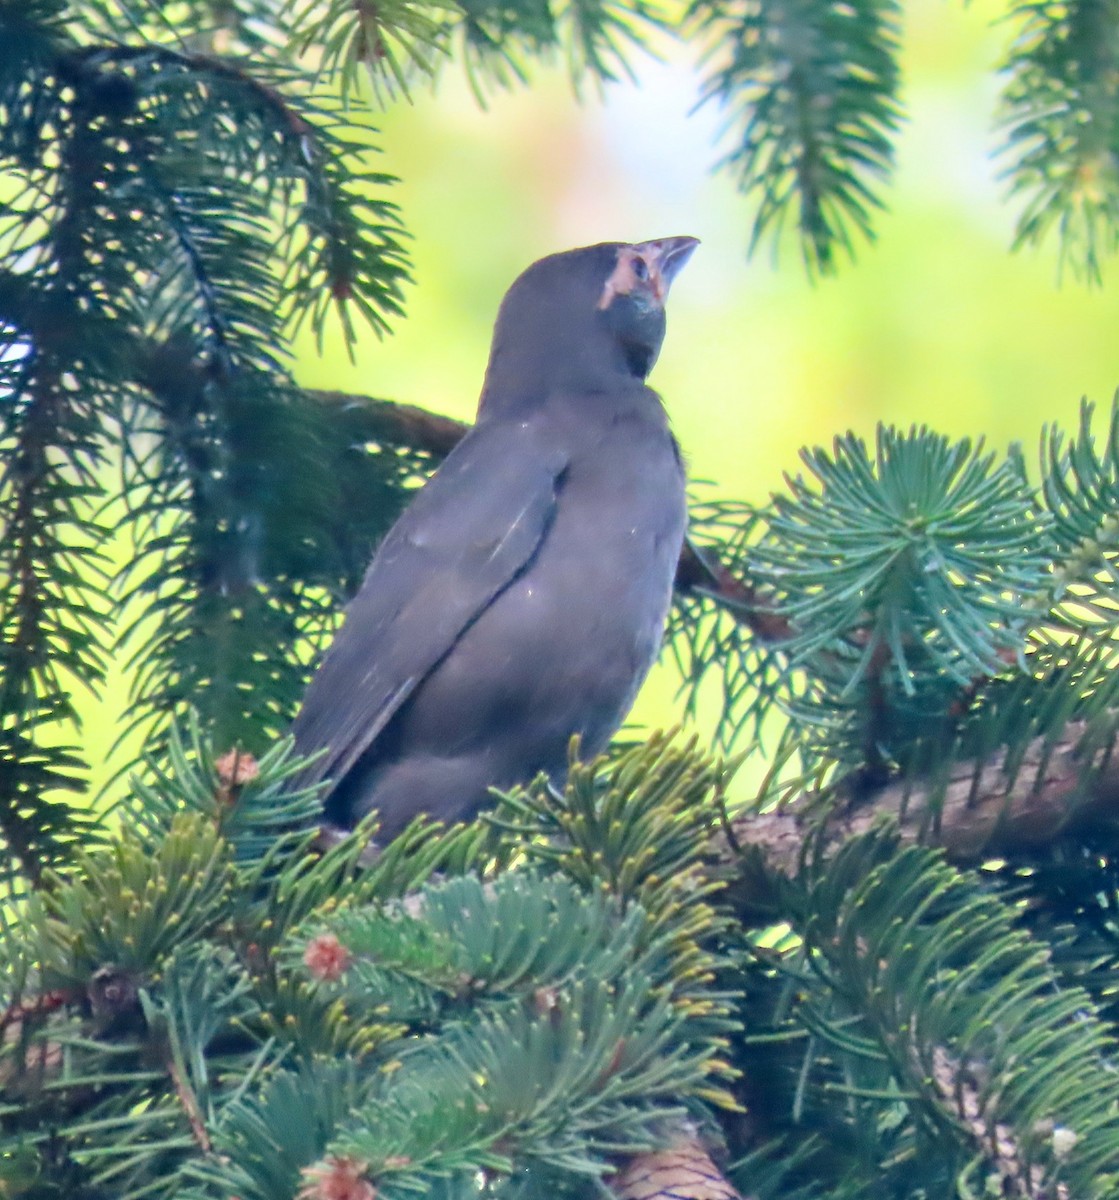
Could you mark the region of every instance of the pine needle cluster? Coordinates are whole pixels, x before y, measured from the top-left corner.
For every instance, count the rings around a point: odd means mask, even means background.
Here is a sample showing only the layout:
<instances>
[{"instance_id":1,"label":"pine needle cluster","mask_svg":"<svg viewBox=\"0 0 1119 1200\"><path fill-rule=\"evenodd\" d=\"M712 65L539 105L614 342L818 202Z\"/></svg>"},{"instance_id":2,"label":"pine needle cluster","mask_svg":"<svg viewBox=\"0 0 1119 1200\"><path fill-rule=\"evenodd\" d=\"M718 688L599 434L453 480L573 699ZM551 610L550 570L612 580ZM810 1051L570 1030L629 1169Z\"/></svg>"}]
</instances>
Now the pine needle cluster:
<instances>
[{"instance_id":1,"label":"pine needle cluster","mask_svg":"<svg viewBox=\"0 0 1119 1200\"><path fill-rule=\"evenodd\" d=\"M690 748L659 740L606 764L578 768L566 799L544 785L511 803L506 825L447 833L420 825L403 834L371 867L362 861L371 826L315 853L316 796L287 788L295 765L284 743L260 760L214 755L195 729L188 741L172 735L168 768L135 788L121 834L105 847L81 853L31 897L3 941L5 1139L0 1178L7 1196L331 1198L348 1173L377 1195L500 1196L586 1194L621 1155L640 1152L705 1103L733 1107L727 1036L734 1024L713 941L721 925L701 863L714 821L721 770ZM608 825L627 850L623 859L560 836L573 826Z\"/></svg>"}]
</instances>

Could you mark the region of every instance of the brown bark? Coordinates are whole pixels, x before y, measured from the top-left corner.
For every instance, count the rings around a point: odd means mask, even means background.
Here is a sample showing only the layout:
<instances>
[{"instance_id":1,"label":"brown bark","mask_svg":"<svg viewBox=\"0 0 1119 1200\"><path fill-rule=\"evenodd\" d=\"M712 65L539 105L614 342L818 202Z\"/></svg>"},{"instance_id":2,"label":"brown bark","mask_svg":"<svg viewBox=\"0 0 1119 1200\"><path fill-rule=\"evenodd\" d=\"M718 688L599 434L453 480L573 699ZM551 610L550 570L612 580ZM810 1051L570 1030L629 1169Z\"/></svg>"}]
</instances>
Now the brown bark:
<instances>
[{"instance_id":1,"label":"brown bark","mask_svg":"<svg viewBox=\"0 0 1119 1200\"><path fill-rule=\"evenodd\" d=\"M1119 756L1113 755L1111 743L1089 750L1086 724L1071 721L1056 741L1040 736L1030 742L1016 771L1010 772L1006 750L997 751L987 762L963 761L950 767L946 781L893 784L871 795L835 808L822 821L809 801L794 803L778 811L740 814L731 824L730 834L744 860L760 858L759 867L788 876L795 874L808 838L826 855L847 840L866 832L884 817L894 818L903 841L941 846L950 860L965 866L984 859L1040 849L1061 835L1105 826L1119 820Z\"/></svg>"},{"instance_id":2,"label":"brown bark","mask_svg":"<svg viewBox=\"0 0 1119 1200\"><path fill-rule=\"evenodd\" d=\"M441 459L447 455L470 428L469 424L437 414L416 406L338 391L308 390L307 394L326 406L337 408L360 407L368 414L373 432L385 445L421 450Z\"/></svg>"}]
</instances>

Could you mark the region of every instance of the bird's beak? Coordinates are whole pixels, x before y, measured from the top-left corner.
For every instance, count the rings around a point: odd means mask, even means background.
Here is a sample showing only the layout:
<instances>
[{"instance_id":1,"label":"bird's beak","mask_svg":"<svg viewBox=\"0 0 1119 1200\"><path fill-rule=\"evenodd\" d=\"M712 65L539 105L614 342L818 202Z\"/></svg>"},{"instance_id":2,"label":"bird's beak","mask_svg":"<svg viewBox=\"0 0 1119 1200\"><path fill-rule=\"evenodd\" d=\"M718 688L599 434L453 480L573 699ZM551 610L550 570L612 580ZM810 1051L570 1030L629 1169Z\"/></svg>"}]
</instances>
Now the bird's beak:
<instances>
[{"instance_id":1,"label":"bird's beak","mask_svg":"<svg viewBox=\"0 0 1119 1200\"><path fill-rule=\"evenodd\" d=\"M665 303L669 289L675 277L684 266L699 243L699 239L686 235L653 240L634 245L634 250L647 262L655 298L661 306Z\"/></svg>"},{"instance_id":2,"label":"bird's beak","mask_svg":"<svg viewBox=\"0 0 1119 1200\"><path fill-rule=\"evenodd\" d=\"M644 257L651 267L655 266L668 285L683 267L699 244L699 239L689 236L677 236L640 243L634 247Z\"/></svg>"}]
</instances>

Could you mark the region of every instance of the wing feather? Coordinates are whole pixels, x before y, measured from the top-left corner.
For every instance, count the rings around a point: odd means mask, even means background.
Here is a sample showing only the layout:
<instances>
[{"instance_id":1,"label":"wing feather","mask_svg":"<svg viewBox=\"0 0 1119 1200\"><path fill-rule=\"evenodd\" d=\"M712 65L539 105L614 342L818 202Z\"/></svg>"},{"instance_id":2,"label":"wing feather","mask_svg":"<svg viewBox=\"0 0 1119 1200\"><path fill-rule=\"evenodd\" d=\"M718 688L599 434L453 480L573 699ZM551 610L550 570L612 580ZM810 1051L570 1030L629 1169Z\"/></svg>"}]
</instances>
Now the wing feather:
<instances>
[{"instance_id":1,"label":"wing feather","mask_svg":"<svg viewBox=\"0 0 1119 1200\"><path fill-rule=\"evenodd\" d=\"M479 423L455 448L385 537L346 613L344 623L311 682L292 728L297 752L305 756L326 749L296 780L301 785L344 776L375 741L389 720L486 607L524 570L545 540L554 512L559 481L567 465L567 453L550 444L539 419L517 422L504 420Z\"/></svg>"}]
</instances>

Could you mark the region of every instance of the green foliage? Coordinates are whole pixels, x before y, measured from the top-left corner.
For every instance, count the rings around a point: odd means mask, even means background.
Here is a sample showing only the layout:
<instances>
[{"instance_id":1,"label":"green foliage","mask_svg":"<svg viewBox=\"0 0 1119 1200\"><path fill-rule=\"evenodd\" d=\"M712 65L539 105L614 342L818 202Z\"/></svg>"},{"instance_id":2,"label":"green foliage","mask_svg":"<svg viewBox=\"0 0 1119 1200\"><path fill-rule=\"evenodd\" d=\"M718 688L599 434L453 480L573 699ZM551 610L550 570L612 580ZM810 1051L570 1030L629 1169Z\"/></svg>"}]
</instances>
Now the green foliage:
<instances>
[{"instance_id":1,"label":"green foliage","mask_svg":"<svg viewBox=\"0 0 1119 1200\"><path fill-rule=\"evenodd\" d=\"M252 62L151 42L93 42L64 4L0 4L0 393L0 504L5 532L0 542L0 733L6 837L17 856L34 836L45 862L62 860L68 831L48 792L82 786L81 760L53 731L76 722L73 687L98 687L116 634L130 627L138 642L135 719L144 724L193 701L227 742L263 747L262 734L282 729L303 676L287 647L332 628L338 595L352 585L418 461L415 457L359 455L362 414L337 415L294 390L286 373L284 339L301 319L321 333L334 309L351 337L348 311L354 307L380 331L398 312L405 273L399 221L382 193L390 178L362 169L368 145L354 137L337 102L274 55ZM331 533L339 512L355 506L354 490L382 504L367 522ZM110 545L126 537L141 546L127 572L116 572ZM41 863L25 856L24 869L34 876Z\"/></svg>"},{"instance_id":2,"label":"green foliage","mask_svg":"<svg viewBox=\"0 0 1119 1200\"><path fill-rule=\"evenodd\" d=\"M513 873L485 885L470 877L424 891L417 899L418 917L362 910L328 926L355 957L340 986L353 1021L387 1012L410 1027L446 1028L444 1035L406 1047L398 1064L331 1146L336 1155L360 1159L395 1187L422 1189L427 1173L439 1175L486 1167L507 1172L516 1160L532 1169L593 1175L603 1170L604 1154L646 1145L657 1118L669 1115L705 1075L714 1045L687 1037L689 1017L673 996L673 959L666 937L649 938L646 915L635 908L621 920L606 899L577 892L569 881ZM383 927L404 921L403 931Z\"/></svg>"},{"instance_id":3,"label":"green foliage","mask_svg":"<svg viewBox=\"0 0 1119 1200\"><path fill-rule=\"evenodd\" d=\"M208 753L195 713L189 715L189 742L176 727L169 734L168 768L149 763L149 778L132 778L133 800L123 806L122 817L152 838L164 837L184 811L214 829L227 844L234 864L255 878L274 860L282 860L297 851L318 812L317 795L307 789L291 794L286 790L288 777L297 769L290 759L290 743L280 741L259 762L236 750L218 763Z\"/></svg>"},{"instance_id":4,"label":"green foliage","mask_svg":"<svg viewBox=\"0 0 1119 1200\"><path fill-rule=\"evenodd\" d=\"M527 81L527 59L553 56L560 49L566 56L573 85L579 90L587 76L601 85L629 72L626 51L644 46L644 31L664 23L659 7L644 0L570 0L554 5L544 0L498 0L430 0L425 5L402 0L374 5L355 5L346 0L285 0L281 11L292 16L295 51L323 48L325 70L338 76L346 93L352 93L368 77L378 98L384 104L422 80L435 76L445 59L458 53L476 96L483 100L488 84L504 87Z\"/></svg>"},{"instance_id":5,"label":"green foliage","mask_svg":"<svg viewBox=\"0 0 1119 1200\"><path fill-rule=\"evenodd\" d=\"M737 1176L757 1196L947 1196L955 1189L1109 1196L1119 1167L1111 1082L1115 1051L1098 938L1078 944L1047 897L1068 886L1068 867L1025 873L971 877L880 829L850 842L833 858L807 851L801 870L779 887L784 932L761 942L732 912L709 856L726 770L667 738L576 769L563 797L542 786L507 798L487 833L412 829L368 869L357 861L368 829L323 852L306 853L312 799L283 790L295 767L283 746L248 779L201 741L172 734L172 770L136 788L134 823L33 897L0 943L7 982L0 1179L7 1195L240 1197L279 1200L334 1179L374 1180L379 1194L468 1196L581 1195L617 1158L656 1145L680 1115L733 1105L727 1086L749 1107L752 1142Z\"/></svg>"},{"instance_id":6,"label":"green foliage","mask_svg":"<svg viewBox=\"0 0 1119 1200\"><path fill-rule=\"evenodd\" d=\"M817 448L802 455L811 477L790 478L788 494L776 496L765 536L755 552L760 570L780 581L774 600L797 630L787 649L800 662L840 642L853 642L848 688L865 678L874 660L886 656L903 687L912 687L912 676L923 667L963 681L998 664L1000 652L1019 648L1023 600L1031 595L1047 562L1046 522L1036 511L1020 464L1012 456L993 469L995 455L982 456L966 439L955 444L922 428L903 434L880 427L873 460L861 440L849 435L836 441L832 454Z\"/></svg>"},{"instance_id":7,"label":"green foliage","mask_svg":"<svg viewBox=\"0 0 1119 1200\"><path fill-rule=\"evenodd\" d=\"M1119 200L1116 155L1119 150L1119 24L1119 8L1107 0L1088 0L1064 6L1019 2L1013 12L1020 28L1004 66L1009 78L1004 94L1005 151L1012 193L1026 198L1017 229L1016 244L1038 243L1052 226L1058 226L1063 258L1076 270L1098 281L1105 259L1114 253L1119 235Z\"/></svg>"},{"instance_id":8,"label":"green foliage","mask_svg":"<svg viewBox=\"0 0 1119 1200\"><path fill-rule=\"evenodd\" d=\"M760 635L750 624L761 602L752 585L739 586L747 570L752 547L763 527L765 513L750 504L734 500L720 499L691 502L689 544L701 561L718 559L736 582L735 589L715 589L716 578L677 593L667 626L666 643L682 679L686 713L695 716L705 682L716 675L722 691L721 715L715 730L716 740L725 750L739 744L758 731L762 718L785 698L789 672L781 644L790 632L783 618L778 622L775 639Z\"/></svg>"},{"instance_id":9,"label":"green foliage","mask_svg":"<svg viewBox=\"0 0 1119 1200\"><path fill-rule=\"evenodd\" d=\"M880 428L874 455L855 437L838 438L833 451L805 451L809 477L798 476L762 510L722 501L695 509L693 531L701 555L711 554L750 588L695 588L672 626L692 705L712 672L722 677L724 739L728 742L778 709L792 717L790 743L808 767L837 765L868 782L882 782L892 774L991 754L1032 734L1059 733L1070 720L1110 720L1115 605L1110 598L1115 530L1111 500L1119 470L1119 440L1115 416L1101 452L1091 428L1092 409L1085 405L1078 437L1068 441L1056 430L1043 434L1041 486L1031 485L1016 446L1003 459L921 429L905 434Z\"/></svg>"},{"instance_id":10,"label":"green foliage","mask_svg":"<svg viewBox=\"0 0 1119 1200\"><path fill-rule=\"evenodd\" d=\"M854 252L854 233L872 237L871 212L882 205L877 190L894 163L891 136L899 124L898 7L892 0L862 0L855 4L813 0L765 0L731 4L720 0L691 0L688 17L711 48L714 69L707 81L705 99L715 99L730 112L738 143L724 159L755 208L750 248L779 233L784 221L794 220L805 263L811 272L833 270L837 251Z\"/></svg>"},{"instance_id":11,"label":"green foliage","mask_svg":"<svg viewBox=\"0 0 1119 1200\"><path fill-rule=\"evenodd\" d=\"M762 1070L767 1102L756 1111L781 1158L789 1159L783 1142L799 1128L815 1133L814 1142L802 1150L801 1172L824 1172L833 1184L812 1194L839 1198L869 1192L882 1197L977 1195L1112 1195L1119 1166L1119 1144L1113 1120L1114 1031L1095 1015L1088 994L1060 979L1049 964L1050 948L1019 929L1017 911L925 849L900 847L880 830L848 843L832 863L810 864L785 897L796 939L788 939L755 989L747 1023L769 1063Z\"/></svg>"},{"instance_id":12,"label":"green foliage","mask_svg":"<svg viewBox=\"0 0 1119 1200\"><path fill-rule=\"evenodd\" d=\"M236 1187L236 1194L246 1197L280 1197L296 1195L302 1167L321 1158L335 1129L370 1095L375 1077L352 1062L311 1061L294 1070L278 1072L256 1091L246 1093L233 1110L224 1114L214 1142L225 1162L189 1164L185 1175L192 1179L194 1194L206 1195L211 1184L215 1189Z\"/></svg>"},{"instance_id":13,"label":"green foliage","mask_svg":"<svg viewBox=\"0 0 1119 1200\"><path fill-rule=\"evenodd\" d=\"M42 942L44 984L51 990L87 980L101 964L110 963L128 973L160 960L179 944L192 942L212 926L223 908L232 878L214 830L197 817L185 815L174 820L154 855L151 840L129 833L93 856L78 855L74 881L42 893L34 905Z\"/></svg>"},{"instance_id":14,"label":"green foliage","mask_svg":"<svg viewBox=\"0 0 1119 1200\"><path fill-rule=\"evenodd\" d=\"M708 761L696 753L694 740L682 749L668 735L655 733L641 746L617 757L607 770L600 762L582 764L572 753L567 785L562 798L543 780L534 790L507 797L508 805L523 818L512 826L519 834L546 839L533 844L532 855L557 864L568 875L587 888L599 878L621 902L637 902L653 913L664 906L663 893L675 889L686 870L695 866L696 842L703 838L708 816L701 803L708 792L721 794L732 771L725 765ZM698 897L705 889L698 879L694 881Z\"/></svg>"},{"instance_id":15,"label":"green foliage","mask_svg":"<svg viewBox=\"0 0 1119 1200\"><path fill-rule=\"evenodd\" d=\"M322 78L334 77L352 99L368 79L378 103L387 104L458 60L480 99L490 89L526 82L534 61L564 55L575 89L623 78L655 29L696 44L709 69L705 95L726 110L731 148L724 159L753 208L751 246L778 239L783 225L792 223L809 271L828 271L863 238L873 236L873 219L894 159L894 139L901 121L899 53L903 11L894 3L843 4L810 0L699 0L673 11L644 0L437 0L355 4L347 0L182 0L173 18L142 0L88 0L71 5L47 4L44 14L77 14L91 37L164 40L172 31L202 47L219 35L222 45L275 63L309 51ZM1016 243L1036 243L1056 226L1063 254L1075 269L1097 279L1116 242L1116 113L1114 12L1105 2L1065 8L1021 3L1011 13L1012 39L1004 66L1003 126L1010 193L1026 200Z\"/></svg>"},{"instance_id":16,"label":"green foliage","mask_svg":"<svg viewBox=\"0 0 1119 1200\"><path fill-rule=\"evenodd\" d=\"M490 831L523 857L523 866L483 878L488 856L470 850L476 869L433 879L476 837L414 828L365 871L357 863L368 829L325 851L309 851L306 797L283 792L294 767L281 747L243 779L203 741L172 734L172 770L135 789L135 821L28 901L0 945L8 982L5 1023L15 1031L0 1051L5 1132L0 1144L0 1188L8 1196L73 1195L228 1197L280 1200L348 1160L392 1196L455 1180L460 1194L479 1194L479 1171L489 1172L488 1195L529 1175L568 1188L606 1172L610 1155L655 1144L660 1123L708 1101L727 1103L726 1035L732 1026L725 991L715 984L713 885L697 886L719 770L688 748L662 743L583 770L581 810L606 820L648 870L623 883L608 865L567 870L556 830ZM687 824L693 837L658 850L657 829ZM656 868L672 863L675 875L657 879Z\"/></svg>"},{"instance_id":17,"label":"green foliage","mask_svg":"<svg viewBox=\"0 0 1119 1200\"><path fill-rule=\"evenodd\" d=\"M1054 528L1064 562L1054 581L1053 598L1064 626L1081 637L1109 639L1115 623L1115 607L1111 596L1117 579L1116 508L1119 497L1119 405L1114 405L1102 455L1091 432L1095 407L1084 401L1077 436L1067 439L1058 428L1047 430L1042 444L1043 486L1046 503L1053 516Z\"/></svg>"}]
</instances>

